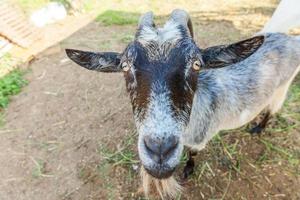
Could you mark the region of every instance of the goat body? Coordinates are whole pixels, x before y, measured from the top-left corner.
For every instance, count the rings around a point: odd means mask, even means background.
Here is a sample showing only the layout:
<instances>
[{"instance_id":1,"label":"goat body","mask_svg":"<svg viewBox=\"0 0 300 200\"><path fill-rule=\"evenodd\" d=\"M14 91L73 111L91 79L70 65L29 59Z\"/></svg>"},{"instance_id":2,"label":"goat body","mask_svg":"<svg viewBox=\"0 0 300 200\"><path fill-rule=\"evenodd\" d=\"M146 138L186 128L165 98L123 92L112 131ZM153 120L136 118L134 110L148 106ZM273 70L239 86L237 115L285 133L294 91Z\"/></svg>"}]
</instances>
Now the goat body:
<instances>
[{"instance_id":1,"label":"goat body","mask_svg":"<svg viewBox=\"0 0 300 200\"><path fill-rule=\"evenodd\" d=\"M281 107L283 103L290 84L300 69L300 39L295 37L277 33L269 33L265 35L265 40L262 46L250 57L240 62L228 67L211 70L203 71L199 73L198 87L194 99L190 120L186 131L182 137L185 145L189 146L200 151L205 145L218 131L237 128L244 125L249 122L259 114L265 108L272 114L276 113Z\"/></svg>"}]
</instances>

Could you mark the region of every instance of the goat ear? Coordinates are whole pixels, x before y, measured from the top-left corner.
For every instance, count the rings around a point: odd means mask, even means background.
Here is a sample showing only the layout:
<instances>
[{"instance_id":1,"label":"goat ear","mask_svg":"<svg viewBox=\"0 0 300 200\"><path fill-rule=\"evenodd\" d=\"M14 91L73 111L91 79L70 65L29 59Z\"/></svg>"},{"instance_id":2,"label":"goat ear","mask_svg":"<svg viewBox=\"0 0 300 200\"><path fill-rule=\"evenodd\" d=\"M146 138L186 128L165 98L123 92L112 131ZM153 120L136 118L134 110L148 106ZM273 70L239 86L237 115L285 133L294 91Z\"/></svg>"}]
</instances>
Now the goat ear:
<instances>
[{"instance_id":1,"label":"goat ear","mask_svg":"<svg viewBox=\"0 0 300 200\"><path fill-rule=\"evenodd\" d=\"M258 36L229 45L223 45L211 47L207 48L202 51L203 60L205 64L204 67L207 68L219 68L234 64L243 60L249 57L250 56L259 49L259 47L263 44L264 40L264 36Z\"/></svg>"},{"instance_id":2,"label":"goat ear","mask_svg":"<svg viewBox=\"0 0 300 200\"><path fill-rule=\"evenodd\" d=\"M122 70L119 66L120 60L120 55L119 53L111 52L105 52L97 53L78 50L70 49L66 49L66 53L69 58L76 63L81 66L87 69L102 72L118 72Z\"/></svg>"}]
</instances>

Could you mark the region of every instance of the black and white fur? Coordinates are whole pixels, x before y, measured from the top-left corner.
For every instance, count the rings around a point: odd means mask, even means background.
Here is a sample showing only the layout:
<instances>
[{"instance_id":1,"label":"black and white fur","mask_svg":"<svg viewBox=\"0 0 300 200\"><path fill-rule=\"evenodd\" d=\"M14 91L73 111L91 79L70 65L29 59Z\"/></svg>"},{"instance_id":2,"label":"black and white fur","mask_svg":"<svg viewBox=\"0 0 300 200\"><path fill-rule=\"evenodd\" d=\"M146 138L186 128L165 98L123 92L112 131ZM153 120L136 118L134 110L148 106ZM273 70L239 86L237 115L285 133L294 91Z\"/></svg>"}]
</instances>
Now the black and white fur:
<instances>
[{"instance_id":1,"label":"black and white fur","mask_svg":"<svg viewBox=\"0 0 300 200\"><path fill-rule=\"evenodd\" d=\"M234 44L211 47L207 49L201 49L194 43L191 22L187 13L181 10L175 10L163 28L155 28L152 13L148 13L141 17L135 39L122 53L107 52L101 53L86 52L68 49L67 54L74 62L88 69L103 72L114 72L123 71L131 101L137 130L139 134L138 145L139 155L143 166L142 170L145 192L149 190L149 185L152 181L162 196L174 196L180 187L172 176L173 171L179 162L184 145L200 151L212 137L221 130L238 128L249 122L259 114L262 110L266 109L272 114L278 112L282 105L291 82L300 70L300 39L280 33L269 33L263 32L252 38ZM201 64L200 72L195 64Z\"/></svg>"},{"instance_id":2,"label":"black and white fur","mask_svg":"<svg viewBox=\"0 0 300 200\"><path fill-rule=\"evenodd\" d=\"M198 82L199 86L195 96L189 123L183 135L184 144L191 147L199 150L203 149L205 145L218 131L237 128L246 124L256 117L262 110L267 109L271 114L275 114L281 108L286 96L289 87L292 81L300 69L300 40L295 37L277 33L265 34L265 39L263 45L252 56L238 63L222 68L200 72Z\"/></svg>"}]
</instances>

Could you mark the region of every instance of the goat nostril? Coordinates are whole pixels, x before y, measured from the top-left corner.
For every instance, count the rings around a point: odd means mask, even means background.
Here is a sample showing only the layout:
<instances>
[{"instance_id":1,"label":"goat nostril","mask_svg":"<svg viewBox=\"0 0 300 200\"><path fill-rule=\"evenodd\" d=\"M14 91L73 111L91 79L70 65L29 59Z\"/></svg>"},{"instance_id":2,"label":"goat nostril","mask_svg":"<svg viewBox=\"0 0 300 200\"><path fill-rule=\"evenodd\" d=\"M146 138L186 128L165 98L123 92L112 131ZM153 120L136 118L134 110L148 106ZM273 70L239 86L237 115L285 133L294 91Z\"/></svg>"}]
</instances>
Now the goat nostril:
<instances>
[{"instance_id":1,"label":"goat nostril","mask_svg":"<svg viewBox=\"0 0 300 200\"><path fill-rule=\"evenodd\" d=\"M154 139L149 136L145 136L144 140L145 146L150 153L158 155L160 155L160 147L161 143L157 140Z\"/></svg>"},{"instance_id":2,"label":"goat nostril","mask_svg":"<svg viewBox=\"0 0 300 200\"><path fill-rule=\"evenodd\" d=\"M165 142L164 145L161 146L161 152L163 156L166 156L175 150L178 145L178 141L179 142L177 137L173 136L169 137Z\"/></svg>"}]
</instances>

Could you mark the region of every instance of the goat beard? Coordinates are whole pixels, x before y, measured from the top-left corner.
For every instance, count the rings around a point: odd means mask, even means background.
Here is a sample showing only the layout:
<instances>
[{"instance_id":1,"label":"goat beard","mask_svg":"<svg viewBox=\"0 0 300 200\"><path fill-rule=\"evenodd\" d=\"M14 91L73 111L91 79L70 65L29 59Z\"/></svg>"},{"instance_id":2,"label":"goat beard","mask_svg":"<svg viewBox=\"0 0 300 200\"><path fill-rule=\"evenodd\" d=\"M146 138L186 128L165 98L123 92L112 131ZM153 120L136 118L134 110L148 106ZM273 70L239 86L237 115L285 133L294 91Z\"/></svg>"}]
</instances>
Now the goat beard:
<instances>
[{"instance_id":1,"label":"goat beard","mask_svg":"<svg viewBox=\"0 0 300 200\"><path fill-rule=\"evenodd\" d=\"M182 188L180 184L176 181L176 179L172 176L166 179L159 179L155 178L147 173L143 166L142 165L140 173L142 180L142 186L146 197L148 197L151 189L154 188L154 191L156 188L157 193L160 195L161 199L169 198L173 199L176 198L177 194L182 192Z\"/></svg>"}]
</instances>

